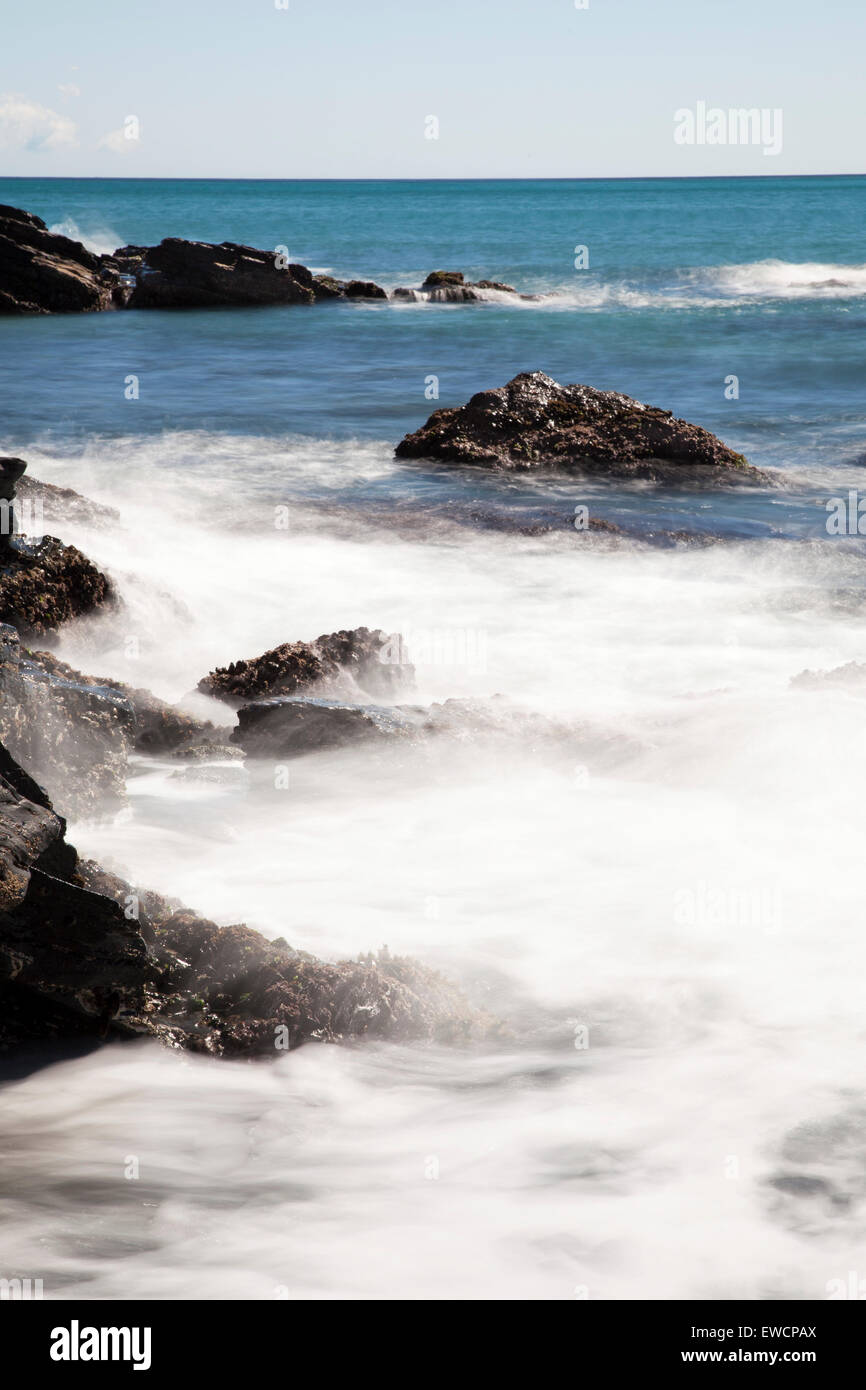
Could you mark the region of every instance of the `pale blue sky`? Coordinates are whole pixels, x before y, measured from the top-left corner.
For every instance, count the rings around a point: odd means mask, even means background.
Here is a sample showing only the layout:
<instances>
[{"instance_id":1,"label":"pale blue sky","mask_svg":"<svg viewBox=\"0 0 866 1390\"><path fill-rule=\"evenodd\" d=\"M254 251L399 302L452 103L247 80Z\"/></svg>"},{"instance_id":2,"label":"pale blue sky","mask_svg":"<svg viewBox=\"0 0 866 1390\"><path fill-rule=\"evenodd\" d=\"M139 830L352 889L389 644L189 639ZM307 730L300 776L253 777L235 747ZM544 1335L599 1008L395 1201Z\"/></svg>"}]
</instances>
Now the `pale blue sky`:
<instances>
[{"instance_id":1,"label":"pale blue sky","mask_svg":"<svg viewBox=\"0 0 866 1390\"><path fill-rule=\"evenodd\" d=\"M42 0L26 7L17 0L3 0L3 50L0 56L0 174L81 176L274 177L549 177L863 172L866 133L861 57L866 49L866 4L851 0L596 0L581 11L569 0L289 0L285 11L272 0L148 0L148 4L110 4L103 0ZM674 112L701 102L713 107L782 108L784 134L781 154L768 158L759 146L675 144ZM121 131L128 115L140 121L140 140L126 140ZM438 117L439 139L425 139L425 117Z\"/></svg>"}]
</instances>

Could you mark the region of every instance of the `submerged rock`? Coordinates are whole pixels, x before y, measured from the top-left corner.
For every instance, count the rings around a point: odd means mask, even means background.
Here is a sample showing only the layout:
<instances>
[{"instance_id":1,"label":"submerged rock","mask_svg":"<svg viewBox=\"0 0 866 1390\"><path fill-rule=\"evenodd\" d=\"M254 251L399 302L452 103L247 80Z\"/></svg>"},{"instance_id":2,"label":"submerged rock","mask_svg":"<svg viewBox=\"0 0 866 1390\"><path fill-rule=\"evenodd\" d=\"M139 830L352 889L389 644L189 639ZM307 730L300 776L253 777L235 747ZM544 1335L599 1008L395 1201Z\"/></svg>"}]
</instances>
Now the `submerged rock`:
<instances>
[{"instance_id":1,"label":"submerged rock","mask_svg":"<svg viewBox=\"0 0 866 1390\"><path fill-rule=\"evenodd\" d=\"M293 695L302 690L361 691L382 698L409 688L414 680L414 669L403 657L403 644L399 635L361 628L322 635L312 642L286 643L253 659L238 661L212 672L198 683L198 690L237 706L251 700L274 696Z\"/></svg>"},{"instance_id":2,"label":"submerged rock","mask_svg":"<svg viewBox=\"0 0 866 1390\"><path fill-rule=\"evenodd\" d=\"M98 311L108 309L122 302L122 291L118 276L80 243L49 231L43 219L16 208L0 204L0 314L27 314Z\"/></svg>"},{"instance_id":3,"label":"submerged rock","mask_svg":"<svg viewBox=\"0 0 866 1390\"><path fill-rule=\"evenodd\" d=\"M382 742L417 737L423 724L424 711L401 706L350 705L331 700L284 696L245 704L238 712L238 725L230 737L251 757L288 757L375 741Z\"/></svg>"},{"instance_id":4,"label":"submerged rock","mask_svg":"<svg viewBox=\"0 0 866 1390\"><path fill-rule=\"evenodd\" d=\"M222 928L154 894L137 889L91 861L82 861L65 839L65 824L46 797L0 744L0 1045L7 1047L38 1038L154 1036L175 1047L230 1056L275 1056L308 1040L337 1041L366 1035L392 1039L463 1040L494 1031L493 1020L473 1009L453 985L416 962L381 954L375 959L327 964L240 925Z\"/></svg>"},{"instance_id":5,"label":"submerged rock","mask_svg":"<svg viewBox=\"0 0 866 1390\"><path fill-rule=\"evenodd\" d=\"M73 678L78 674L58 663L56 671L51 669L52 658L45 652L34 659L21 650L17 630L5 625L0 628L0 737L19 764L41 785L47 788L55 804L66 815L81 817L116 810L124 802L129 749L135 724L134 710L121 691L104 683L87 685Z\"/></svg>"},{"instance_id":6,"label":"submerged rock","mask_svg":"<svg viewBox=\"0 0 866 1390\"><path fill-rule=\"evenodd\" d=\"M511 285L487 279L476 282L466 281L463 272L436 270L428 275L419 289L400 287L394 289L391 296L393 300L451 303L477 302L488 297L484 292L490 291L513 295L517 298L535 300L538 296L521 294Z\"/></svg>"},{"instance_id":7,"label":"submerged rock","mask_svg":"<svg viewBox=\"0 0 866 1390\"><path fill-rule=\"evenodd\" d=\"M83 496L72 489L45 482L28 475L21 477L17 485L17 497L24 505L22 510L28 510L32 514L38 506L43 522L62 529L64 522L104 529L119 524L120 514L116 509Z\"/></svg>"},{"instance_id":8,"label":"submerged rock","mask_svg":"<svg viewBox=\"0 0 866 1390\"><path fill-rule=\"evenodd\" d=\"M130 740L135 752L203 756L226 744L229 733L228 728L200 720L174 705L156 696L149 689L135 687L112 678L88 675L76 670L47 651L27 651L25 656L27 668L54 683L67 683L86 690L110 690L126 702L132 713Z\"/></svg>"},{"instance_id":9,"label":"submerged rock","mask_svg":"<svg viewBox=\"0 0 866 1390\"><path fill-rule=\"evenodd\" d=\"M635 740L585 722L559 719L519 707L500 695L485 699L451 699L428 706L354 704L297 696L255 701L240 708L232 740L250 759L285 759L353 747L410 747L420 750L435 763L441 760L441 741L478 748L518 750L522 754L548 754L559 760L565 756L590 756L597 770L616 766L641 751Z\"/></svg>"},{"instance_id":10,"label":"submerged rock","mask_svg":"<svg viewBox=\"0 0 866 1390\"><path fill-rule=\"evenodd\" d=\"M385 290L373 282L369 281L351 280L343 285L338 281L346 298L352 299L357 298L364 299L387 300L388 296Z\"/></svg>"},{"instance_id":11,"label":"submerged rock","mask_svg":"<svg viewBox=\"0 0 866 1390\"><path fill-rule=\"evenodd\" d=\"M503 387L478 393L464 407L437 409L420 429L406 436L396 448L397 457L430 459L513 470L552 467L586 474L663 481L764 483L770 479L708 431L673 416L671 412L645 405L622 394L581 385L563 386L541 372L520 373Z\"/></svg>"},{"instance_id":12,"label":"submerged rock","mask_svg":"<svg viewBox=\"0 0 866 1390\"><path fill-rule=\"evenodd\" d=\"M790 680L793 687L803 689L825 689L829 687L839 687L859 695L866 694L866 664L852 661L842 666L825 671L804 670Z\"/></svg>"},{"instance_id":13,"label":"submerged rock","mask_svg":"<svg viewBox=\"0 0 866 1390\"><path fill-rule=\"evenodd\" d=\"M16 629L0 626L0 736L18 762L48 791L55 806L66 816L82 818L112 813L125 803L130 753L217 760L240 755L228 747L229 730L196 719L149 692L106 677L92 677L74 669L49 652L22 650Z\"/></svg>"}]
</instances>

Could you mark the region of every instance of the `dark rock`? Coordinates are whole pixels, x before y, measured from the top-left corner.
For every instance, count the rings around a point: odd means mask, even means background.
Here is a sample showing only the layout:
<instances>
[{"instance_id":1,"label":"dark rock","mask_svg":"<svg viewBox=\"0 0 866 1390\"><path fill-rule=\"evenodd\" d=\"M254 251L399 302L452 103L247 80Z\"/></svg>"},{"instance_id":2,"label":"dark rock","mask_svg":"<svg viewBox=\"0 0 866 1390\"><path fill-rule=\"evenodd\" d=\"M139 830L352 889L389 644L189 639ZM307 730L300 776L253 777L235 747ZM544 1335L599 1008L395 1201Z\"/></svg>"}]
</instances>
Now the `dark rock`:
<instances>
[{"instance_id":1,"label":"dark rock","mask_svg":"<svg viewBox=\"0 0 866 1390\"><path fill-rule=\"evenodd\" d=\"M257 306L279 304L307 304L337 298L387 298L384 290L368 281L340 282L329 276L317 276L300 263L282 265L276 252L268 252L230 242L215 244L169 238L152 248L124 247L110 258L116 272L135 276L136 283L128 305L133 308Z\"/></svg>"},{"instance_id":2,"label":"dark rock","mask_svg":"<svg viewBox=\"0 0 866 1390\"><path fill-rule=\"evenodd\" d=\"M198 689L204 693L237 705L259 698L288 695L316 688L325 691L345 693L358 690L380 697L397 693L410 687L414 677L414 669L403 660L402 639L396 634L389 636L380 630L359 629L320 636L312 643L299 642L284 644L255 659L238 661L212 672L198 683Z\"/></svg>"},{"instance_id":3,"label":"dark rock","mask_svg":"<svg viewBox=\"0 0 866 1390\"><path fill-rule=\"evenodd\" d=\"M114 598L109 581L76 547L64 545L58 538L48 535L38 541L14 540L9 548L0 555L0 622L15 625L22 634L42 636L54 632L65 623L106 605Z\"/></svg>"},{"instance_id":4,"label":"dark rock","mask_svg":"<svg viewBox=\"0 0 866 1390\"><path fill-rule=\"evenodd\" d=\"M305 267L291 264L280 269L278 255L229 242L214 244L167 238L157 246L148 249L138 271L137 283L130 300L129 308L202 307L218 306L313 303L316 298L314 278Z\"/></svg>"},{"instance_id":5,"label":"dark rock","mask_svg":"<svg viewBox=\"0 0 866 1390\"><path fill-rule=\"evenodd\" d=\"M334 1041L362 1036L452 1041L484 1036L496 1030L492 1020L473 1009L453 985L416 962L382 953L375 959L326 964L279 941L273 944L243 925L222 928L155 894L142 892L91 861L81 861L65 839L65 824L37 786L33 800L23 794L27 777L0 746L0 1045L7 1047L37 1038L154 1036L175 1047L227 1056L275 1056L308 1040Z\"/></svg>"},{"instance_id":6,"label":"dark rock","mask_svg":"<svg viewBox=\"0 0 866 1390\"><path fill-rule=\"evenodd\" d=\"M400 301L421 301L451 303L476 302L484 298L484 290L517 295L514 286L486 279L475 282L466 282L463 272L451 271L433 271L427 276L420 289L397 287L392 292L391 298ZM533 296L521 295L520 298L537 298Z\"/></svg>"},{"instance_id":7,"label":"dark rock","mask_svg":"<svg viewBox=\"0 0 866 1390\"><path fill-rule=\"evenodd\" d=\"M134 711L121 692L105 684L88 686L73 679L77 673L57 662L57 671L42 667L20 651L18 634L14 627L0 627L0 736L15 760L50 793L52 800L65 815L80 817L116 810L125 800L128 753L134 725Z\"/></svg>"},{"instance_id":8,"label":"dark rock","mask_svg":"<svg viewBox=\"0 0 866 1390\"><path fill-rule=\"evenodd\" d=\"M426 278L422 287L427 289L445 286L459 286L465 284L465 277L461 271L432 271Z\"/></svg>"},{"instance_id":9,"label":"dark rock","mask_svg":"<svg viewBox=\"0 0 866 1390\"><path fill-rule=\"evenodd\" d=\"M105 1035L120 1008L141 1010L147 973L147 948L135 922L128 920L117 903L89 891L74 880L78 856L65 841L65 825L44 796L32 801L20 793L6 766L0 765L0 1043L50 1036Z\"/></svg>"},{"instance_id":10,"label":"dark rock","mask_svg":"<svg viewBox=\"0 0 866 1390\"><path fill-rule=\"evenodd\" d=\"M771 480L708 431L623 395L582 385L562 386L541 372L519 374L504 387L478 393L464 407L436 410L422 428L404 438L396 448L397 457L432 459L504 469L557 468L587 474L671 482L764 483Z\"/></svg>"},{"instance_id":11,"label":"dark rock","mask_svg":"<svg viewBox=\"0 0 866 1390\"><path fill-rule=\"evenodd\" d=\"M355 298L387 300L388 296L384 289L373 282L367 281L353 280L345 283L343 290L346 298Z\"/></svg>"},{"instance_id":12,"label":"dark rock","mask_svg":"<svg viewBox=\"0 0 866 1390\"><path fill-rule=\"evenodd\" d=\"M52 682L71 684L80 689L108 689L124 700L131 712L130 745L137 752L158 755L170 753L197 756L213 756L213 746L222 747L228 742L229 729L199 720L143 688L137 688L111 678L87 675L72 668L49 652L26 652L27 667Z\"/></svg>"},{"instance_id":13,"label":"dark rock","mask_svg":"<svg viewBox=\"0 0 866 1390\"><path fill-rule=\"evenodd\" d=\"M16 629L0 626L0 735L13 756L50 795L56 807L66 816L81 818L113 813L125 803L130 752L178 756L205 760L240 756L238 750L228 747L229 729L197 720L145 690L106 678L84 675L48 652L21 650Z\"/></svg>"},{"instance_id":14,"label":"dark rock","mask_svg":"<svg viewBox=\"0 0 866 1390\"><path fill-rule=\"evenodd\" d=\"M460 992L441 976L410 959L391 956L385 951L364 961L329 964L269 941L243 925L223 928L183 910L157 926L156 949L170 952L176 964L167 967L162 988L167 1000L165 1017L186 1031L184 1042L188 1047L199 1029L199 1044L226 1056L274 1056L310 1040L333 1042L363 1036L401 1040L421 1039L453 1042L477 1038L495 1030L492 1020L472 1009ZM191 1006L198 1004L200 1022Z\"/></svg>"},{"instance_id":15,"label":"dark rock","mask_svg":"<svg viewBox=\"0 0 866 1390\"><path fill-rule=\"evenodd\" d=\"M49 231L41 219L19 209L3 205L0 209L0 313L15 314L97 311L112 307L119 287L116 275L80 243Z\"/></svg>"},{"instance_id":16,"label":"dark rock","mask_svg":"<svg viewBox=\"0 0 866 1390\"><path fill-rule=\"evenodd\" d=\"M252 702L238 710L238 725L230 737L251 757L290 757L374 741L389 742L397 738L416 738L423 724L423 710L416 711L409 707L389 707L370 705L350 705L328 700L285 696Z\"/></svg>"},{"instance_id":17,"label":"dark rock","mask_svg":"<svg viewBox=\"0 0 866 1390\"><path fill-rule=\"evenodd\" d=\"M410 747L436 764L442 761L441 740L471 748L516 749L522 754L544 754L561 763L563 755L589 757L597 771L615 767L642 751L636 741L584 721L565 721L524 709L497 695L486 700L452 699L426 707L402 705L385 706L349 704L320 699L284 697L253 702L240 708L232 740L252 759L287 759L351 747Z\"/></svg>"}]
</instances>

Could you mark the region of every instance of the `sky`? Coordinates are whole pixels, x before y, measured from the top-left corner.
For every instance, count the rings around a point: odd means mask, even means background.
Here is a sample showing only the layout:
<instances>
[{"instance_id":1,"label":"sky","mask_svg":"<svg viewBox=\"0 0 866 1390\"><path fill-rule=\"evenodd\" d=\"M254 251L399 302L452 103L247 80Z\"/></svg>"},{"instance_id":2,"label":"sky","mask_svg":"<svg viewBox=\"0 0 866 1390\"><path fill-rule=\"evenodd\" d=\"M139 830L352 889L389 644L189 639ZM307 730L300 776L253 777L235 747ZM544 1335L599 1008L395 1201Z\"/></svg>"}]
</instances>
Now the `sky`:
<instances>
[{"instance_id":1,"label":"sky","mask_svg":"<svg viewBox=\"0 0 866 1390\"><path fill-rule=\"evenodd\" d=\"M0 0L0 176L337 178L603 177L866 173L866 115L861 72L866 40L866 5L857 0L567 0L168 0L123 5L100 0ZM742 143L726 114L743 107L765 113L753 139Z\"/></svg>"}]
</instances>

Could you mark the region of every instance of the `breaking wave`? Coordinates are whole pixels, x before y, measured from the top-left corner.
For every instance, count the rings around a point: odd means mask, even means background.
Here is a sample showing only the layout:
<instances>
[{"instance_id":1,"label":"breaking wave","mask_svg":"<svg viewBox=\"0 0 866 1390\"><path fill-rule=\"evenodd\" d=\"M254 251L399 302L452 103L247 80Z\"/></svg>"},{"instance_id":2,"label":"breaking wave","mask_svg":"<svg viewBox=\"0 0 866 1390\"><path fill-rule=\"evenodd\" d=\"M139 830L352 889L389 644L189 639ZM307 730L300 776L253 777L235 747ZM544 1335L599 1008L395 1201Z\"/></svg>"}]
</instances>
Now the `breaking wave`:
<instances>
[{"instance_id":1,"label":"breaking wave","mask_svg":"<svg viewBox=\"0 0 866 1390\"><path fill-rule=\"evenodd\" d=\"M85 230L70 216L49 226L49 231L53 234L62 235L81 243L90 251L97 255L110 254L125 243L123 238L104 224L94 224Z\"/></svg>"}]
</instances>

